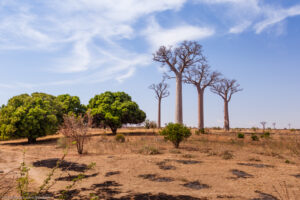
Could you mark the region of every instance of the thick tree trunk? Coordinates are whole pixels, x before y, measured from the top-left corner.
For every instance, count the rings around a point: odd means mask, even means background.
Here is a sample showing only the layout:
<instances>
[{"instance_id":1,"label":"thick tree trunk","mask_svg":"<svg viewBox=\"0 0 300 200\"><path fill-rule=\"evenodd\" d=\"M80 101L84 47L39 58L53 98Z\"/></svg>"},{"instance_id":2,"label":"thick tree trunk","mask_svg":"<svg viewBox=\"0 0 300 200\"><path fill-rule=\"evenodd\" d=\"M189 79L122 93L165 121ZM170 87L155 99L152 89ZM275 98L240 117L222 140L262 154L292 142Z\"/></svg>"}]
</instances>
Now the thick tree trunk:
<instances>
[{"instance_id":1,"label":"thick tree trunk","mask_svg":"<svg viewBox=\"0 0 300 200\"><path fill-rule=\"evenodd\" d=\"M230 127L229 124L229 120L228 105L228 101L224 100L224 129L227 131L229 131Z\"/></svg>"},{"instance_id":2,"label":"thick tree trunk","mask_svg":"<svg viewBox=\"0 0 300 200\"><path fill-rule=\"evenodd\" d=\"M157 124L158 128L161 128L161 98L158 98L158 119Z\"/></svg>"},{"instance_id":3,"label":"thick tree trunk","mask_svg":"<svg viewBox=\"0 0 300 200\"><path fill-rule=\"evenodd\" d=\"M176 100L175 117L175 122L181 124L183 124L183 120L182 103L182 74L177 74L176 77Z\"/></svg>"},{"instance_id":4,"label":"thick tree trunk","mask_svg":"<svg viewBox=\"0 0 300 200\"><path fill-rule=\"evenodd\" d=\"M111 127L111 130L114 136L115 135L117 134L117 128L113 127Z\"/></svg>"},{"instance_id":5,"label":"thick tree trunk","mask_svg":"<svg viewBox=\"0 0 300 200\"><path fill-rule=\"evenodd\" d=\"M204 99L203 97L204 91L199 88L201 87L197 87L198 95L198 129L200 130L204 129Z\"/></svg>"},{"instance_id":6,"label":"thick tree trunk","mask_svg":"<svg viewBox=\"0 0 300 200\"><path fill-rule=\"evenodd\" d=\"M28 143L31 144L37 143L36 142L36 138L28 138Z\"/></svg>"}]
</instances>

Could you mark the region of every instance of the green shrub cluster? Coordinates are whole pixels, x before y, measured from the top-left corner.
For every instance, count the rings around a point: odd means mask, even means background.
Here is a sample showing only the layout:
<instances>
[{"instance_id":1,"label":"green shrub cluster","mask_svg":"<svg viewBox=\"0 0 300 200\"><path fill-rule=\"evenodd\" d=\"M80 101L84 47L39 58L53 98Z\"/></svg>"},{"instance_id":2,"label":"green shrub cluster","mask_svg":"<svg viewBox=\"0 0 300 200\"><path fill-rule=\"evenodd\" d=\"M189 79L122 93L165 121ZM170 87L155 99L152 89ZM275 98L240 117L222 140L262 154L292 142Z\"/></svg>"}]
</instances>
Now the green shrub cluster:
<instances>
[{"instance_id":1,"label":"green shrub cluster","mask_svg":"<svg viewBox=\"0 0 300 200\"><path fill-rule=\"evenodd\" d=\"M251 138L253 141L259 141L259 137L254 133L252 133Z\"/></svg>"},{"instance_id":2,"label":"green shrub cluster","mask_svg":"<svg viewBox=\"0 0 300 200\"><path fill-rule=\"evenodd\" d=\"M238 133L237 137L242 139L243 138L245 137L244 133Z\"/></svg>"},{"instance_id":3,"label":"green shrub cluster","mask_svg":"<svg viewBox=\"0 0 300 200\"><path fill-rule=\"evenodd\" d=\"M161 132L160 130L160 134L164 136L165 139L171 141L174 145L175 148L179 148L179 144L185 139L191 136L191 132L190 129L183 125L178 123L169 123Z\"/></svg>"}]
</instances>

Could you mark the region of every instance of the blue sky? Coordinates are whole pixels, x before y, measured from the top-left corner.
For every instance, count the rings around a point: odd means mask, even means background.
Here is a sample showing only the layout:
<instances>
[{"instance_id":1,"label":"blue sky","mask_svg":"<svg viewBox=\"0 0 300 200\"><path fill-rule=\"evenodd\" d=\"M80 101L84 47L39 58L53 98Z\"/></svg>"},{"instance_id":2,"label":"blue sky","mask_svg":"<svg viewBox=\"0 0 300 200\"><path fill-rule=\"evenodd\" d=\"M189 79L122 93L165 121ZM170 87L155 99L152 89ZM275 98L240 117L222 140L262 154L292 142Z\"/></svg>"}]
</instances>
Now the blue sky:
<instances>
[{"instance_id":1,"label":"blue sky","mask_svg":"<svg viewBox=\"0 0 300 200\"><path fill-rule=\"evenodd\" d=\"M6 104L7 100L15 95L40 91L56 95L66 93L79 96L84 104L96 94L109 90L114 91L124 91L130 94L146 113L149 119L156 120L157 106L153 91L149 90L148 85L161 81L162 71L159 64L152 61L152 54L161 45L175 45L184 40L195 40L203 45L204 53L213 69L223 73L225 77L237 79L244 91L234 95L230 104L229 110L232 127L245 127L260 126L259 121L267 121L269 127L275 121L280 128L288 127L289 122L294 128L300 128L300 78L300 1L292 0L63 0L0 0L0 67L1 71L0 90L0 104ZM207 90L205 94L205 126L223 126L223 103L221 98ZM197 126L197 91L192 85L183 85L184 123L190 126ZM175 95L175 80L168 80L171 95L162 102L162 123L174 121Z\"/></svg>"}]
</instances>

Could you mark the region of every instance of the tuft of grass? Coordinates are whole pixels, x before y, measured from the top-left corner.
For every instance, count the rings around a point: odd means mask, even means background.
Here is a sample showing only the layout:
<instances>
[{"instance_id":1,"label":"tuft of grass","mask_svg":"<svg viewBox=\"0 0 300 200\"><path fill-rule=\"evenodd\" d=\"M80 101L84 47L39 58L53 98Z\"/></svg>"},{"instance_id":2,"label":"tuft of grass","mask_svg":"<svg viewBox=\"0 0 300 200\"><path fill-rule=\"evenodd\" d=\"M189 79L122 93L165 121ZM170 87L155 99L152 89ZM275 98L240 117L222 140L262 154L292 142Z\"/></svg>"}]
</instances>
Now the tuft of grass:
<instances>
[{"instance_id":1,"label":"tuft of grass","mask_svg":"<svg viewBox=\"0 0 300 200\"><path fill-rule=\"evenodd\" d=\"M146 155L154 155L161 154L161 153L156 147L150 146L146 145L148 146L143 146L139 151L139 153Z\"/></svg>"},{"instance_id":2,"label":"tuft of grass","mask_svg":"<svg viewBox=\"0 0 300 200\"><path fill-rule=\"evenodd\" d=\"M221 157L225 160L228 160L233 158L233 155L230 151L226 150L225 151L221 153Z\"/></svg>"},{"instance_id":3,"label":"tuft of grass","mask_svg":"<svg viewBox=\"0 0 300 200\"><path fill-rule=\"evenodd\" d=\"M115 136L115 140L118 142L123 143L125 142L125 136L123 134L119 133Z\"/></svg>"},{"instance_id":4,"label":"tuft of grass","mask_svg":"<svg viewBox=\"0 0 300 200\"><path fill-rule=\"evenodd\" d=\"M182 156L182 157L187 158L194 158L195 156L191 154L185 154L183 155Z\"/></svg>"},{"instance_id":5,"label":"tuft of grass","mask_svg":"<svg viewBox=\"0 0 300 200\"><path fill-rule=\"evenodd\" d=\"M169 152L173 154L181 154L181 151L177 149L170 149Z\"/></svg>"}]
</instances>

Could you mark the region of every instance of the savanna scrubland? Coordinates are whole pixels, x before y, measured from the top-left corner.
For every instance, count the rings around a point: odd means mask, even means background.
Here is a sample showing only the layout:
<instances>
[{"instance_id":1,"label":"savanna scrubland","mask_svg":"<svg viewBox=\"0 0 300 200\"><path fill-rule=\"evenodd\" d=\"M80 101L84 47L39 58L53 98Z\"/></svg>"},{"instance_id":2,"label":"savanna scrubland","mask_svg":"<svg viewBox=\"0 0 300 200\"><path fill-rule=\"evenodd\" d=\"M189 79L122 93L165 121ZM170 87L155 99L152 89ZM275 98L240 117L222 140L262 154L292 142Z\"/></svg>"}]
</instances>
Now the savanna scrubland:
<instances>
[{"instance_id":1,"label":"savanna scrubland","mask_svg":"<svg viewBox=\"0 0 300 200\"><path fill-rule=\"evenodd\" d=\"M18 178L20 164L23 160L24 154L26 164L30 169L28 175L28 191L36 191L43 184L49 173L56 167L56 162L64 155L65 149L69 145L67 154L51 179L55 184L43 195L58 198L61 190L66 190L65 197L67 199L214 199L298 199L300 192L300 171L299 167L300 145L299 132L286 130L272 130L266 138L260 129L255 131L259 139L255 141L251 138L253 130L233 130L225 133L221 130L207 129L207 134L196 135L194 129L192 136L181 144L179 148L174 148L172 144L159 135L157 129L144 129L124 128L118 131L124 135L125 141L117 141L115 136L109 130L97 129L90 130L90 139L86 142L83 154L77 154L76 145L61 135L54 135L38 139L36 144L28 144L24 139L0 142L1 156L0 169L4 171L1 174L1 192L9 189L6 196L18 196L17 183L14 179ZM66 185L71 185L79 174L85 174L72 187L66 189ZM245 133L243 138L238 138L238 133ZM94 168L87 167L94 162Z\"/></svg>"},{"instance_id":2,"label":"savanna scrubland","mask_svg":"<svg viewBox=\"0 0 300 200\"><path fill-rule=\"evenodd\" d=\"M212 70L202 52L202 46L194 41L184 41L177 47L161 47L153 56L153 60L170 70L160 83L150 85L150 89L154 91L158 104L157 122L146 120L146 114L130 96L124 92L106 92L93 96L87 105L81 103L79 97L66 94L55 96L43 93L22 94L11 98L8 103L0 108L0 130L1 136L0 147L0 199L6 199L107 199L184 199L188 200L207 199L283 200L298 199L300 195L300 134L299 130L292 129L286 130L278 130L273 122L273 129L265 127L266 122L261 122L263 129L256 128L248 129L230 128L229 117L229 103L233 95L243 90L236 80L223 77L221 73ZM217 94L224 103L224 128L205 128L204 119L204 93L209 88L212 93ZM195 87L198 95L198 127L194 128L185 126L182 115L182 83L190 84ZM170 95L166 80L176 78L175 123L168 123L165 127L161 127L161 101Z\"/></svg>"}]
</instances>

